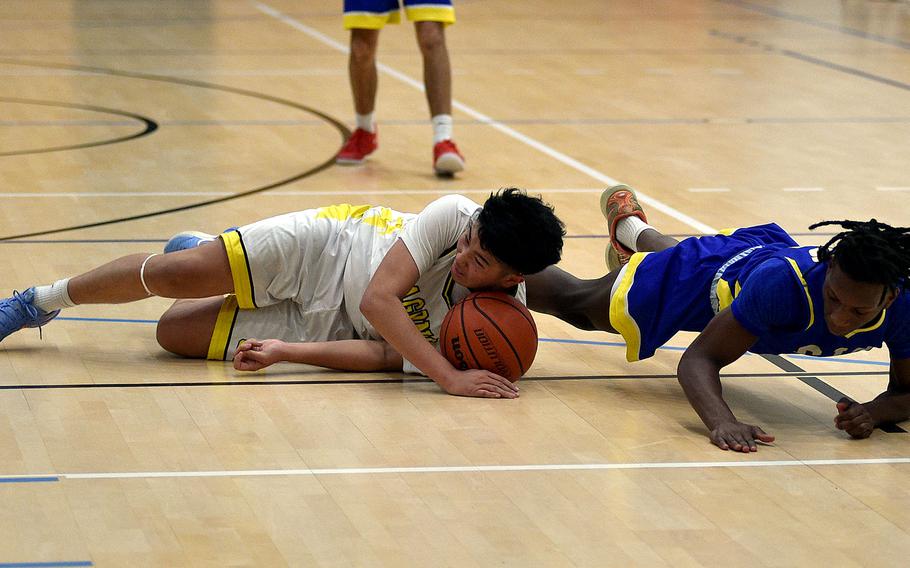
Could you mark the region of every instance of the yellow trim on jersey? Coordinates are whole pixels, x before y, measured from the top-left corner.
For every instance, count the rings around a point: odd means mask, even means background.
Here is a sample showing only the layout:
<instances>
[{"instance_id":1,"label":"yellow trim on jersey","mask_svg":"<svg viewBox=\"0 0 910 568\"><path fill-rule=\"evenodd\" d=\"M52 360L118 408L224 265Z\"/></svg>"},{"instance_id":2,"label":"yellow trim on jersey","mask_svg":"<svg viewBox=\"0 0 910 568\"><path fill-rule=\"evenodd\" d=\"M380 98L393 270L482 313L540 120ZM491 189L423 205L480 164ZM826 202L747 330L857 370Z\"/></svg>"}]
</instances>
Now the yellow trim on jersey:
<instances>
[{"instance_id":1,"label":"yellow trim on jersey","mask_svg":"<svg viewBox=\"0 0 910 568\"><path fill-rule=\"evenodd\" d=\"M236 296L232 295L227 295L224 299L218 314L208 350L207 359L212 360L224 360L228 344L236 317L239 310Z\"/></svg>"},{"instance_id":2,"label":"yellow trim on jersey","mask_svg":"<svg viewBox=\"0 0 910 568\"><path fill-rule=\"evenodd\" d=\"M455 18L454 7L450 6L418 6L410 7L406 6L405 10L408 20L413 22L422 21L427 21L440 22L449 25L455 23Z\"/></svg>"},{"instance_id":3,"label":"yellow trim on jersey","mask_svg":"<svg viewBox=\"0 0 910 568\"><path fill-rule=\"evenodd\" d=\"M236 294L239 307L245 309L252 309L256 307L253 296L253 287L248 263L242 243L240 233L236 231L230 231L220 235L225 246L231 270L234 287L234 294Z\"/></svg>"},{"instance_id":4,"label":"yellow trim on jersey","mask_svg":"<svg viewBox=\"0 0 910 568\"><path fill-rule=\"evenodd\" d=\"M885 320L886 314L886 309L883 309L880 316L877 321L873 324L865 328L861 328L848 333L843 337L850 338L859 333L875 330L883 324Z\"/></svg>"},{"instance_id":5,"label":"yellow trim on jersey","mask_svg":"<svg viewBox=\"0 0 910 568\"><path fill-rule=\"evenodd\" d=\"M802 285L807 298L809 310L809 322L805 329L806 330L810 329L814 323L814 307L807 283L797 263L794 259L787 257L786 259L799 279Z\"/></svg>"},{"instance_id":6,"label":"yellow trim on jersey","mask_svg":"<svg viewBox=\"0 0 910 568\"><path fill-rule=\"evenodd\" d=\"M717 232L717 235L729 236L739 229L737 228L725 228L727 229L722 229Z\"/></svg>"},{"instance_id":7,"label":"yellow trim on jersey","mask_svg":"<svg viewBox=\"0 0 910 568\"><path fill-rule=\"evenodd\" d=\"M733 291L732 291L728 282L723 279L718 279L716 289L716 293L718 300L718 312L726 308L732 304L734 297Z\"/></svg>"},{"instance_id":8,"label":"yellow trim on jersey","mask_svg":"<svg viewBox=\"0 0 910 568\"><path fill-rule=\"evenodd\" d=\"M649 253L634 253L627 264L621 281L616 291L611 298L609 310L610 323L623 337L626 343L626 357L629 362L639 361L640 357L641 336L639 327L628 311L628 295L634 283L635 272L642 261Z\"/></svg>"},{"instance_id":9,"label":"yellow trim on jersey","mask_svg":"<svg viewBox=\"0 0 910 568\"><path fill-rule=\"evenodd\" d=\"M338 204L317 209L316 218L326 218L341 221L352 219L360 219L362 223L376 227L380 230L381 235L386 236L402 228L404 223L404 217L390 209L385 207L375 208L369 205ZM364 216L371 209L376 210L378 214Z\"/></svg>"},{"instance_id":10,"label":"yellow trim on jersey","mask_svg":"<svg viewBox=\"0 0 910 568\"><path fill-rule=\"evenodd\" d=\"M730 306L736 296L738 296L741 291L741 284L737 281L735 282L732 291L729 283L723 279L718 279L716 289L716 293L718 301L718 312Z\"/></svg>"},{"instance_id":11,"label":"yellow trim on jersey","mask_svg":"<svg viewBox=\"0 0 910 568\"><path fill-rule=\"evenodd\" d=\"M392 24L396 24L400 23L401 18L399 10L395 10L385 13L363 12L349 12L344 14L343 19L344 29L372 29L376 30L381 29L388 23Z\"/></svg>"}]
</instances>

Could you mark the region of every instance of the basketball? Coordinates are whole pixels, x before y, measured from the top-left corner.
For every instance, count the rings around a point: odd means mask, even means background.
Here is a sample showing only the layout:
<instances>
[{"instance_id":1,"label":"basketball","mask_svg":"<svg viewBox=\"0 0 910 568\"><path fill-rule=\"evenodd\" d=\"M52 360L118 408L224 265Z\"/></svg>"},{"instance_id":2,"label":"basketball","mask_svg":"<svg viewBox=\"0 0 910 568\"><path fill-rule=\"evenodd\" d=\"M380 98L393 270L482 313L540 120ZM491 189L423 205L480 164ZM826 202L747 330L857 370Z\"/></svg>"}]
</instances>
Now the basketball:
<instances>
[{"instance_id":1,"label":"basketball","mask_svg":"<svg viewBox=\"0 0 910 568\"><path fill-rule=\"evenodd\" d=\"M474 292L454 306L447 314L442 323L440 335L440 350L450 363L460 370L483 369L493 372L514 382L527 372L536 355L538 340L536 324L527 308L508 294L501 292Z\"/></svg>"}]
</instances>

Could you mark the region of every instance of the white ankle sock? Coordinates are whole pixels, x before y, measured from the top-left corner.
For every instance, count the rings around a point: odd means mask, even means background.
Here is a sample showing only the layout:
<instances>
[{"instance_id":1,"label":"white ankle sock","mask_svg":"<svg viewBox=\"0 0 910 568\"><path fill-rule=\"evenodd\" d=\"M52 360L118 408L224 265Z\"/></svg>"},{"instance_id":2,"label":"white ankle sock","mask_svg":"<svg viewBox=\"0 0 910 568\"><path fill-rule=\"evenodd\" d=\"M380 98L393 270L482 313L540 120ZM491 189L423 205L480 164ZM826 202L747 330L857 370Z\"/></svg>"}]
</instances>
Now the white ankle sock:
<instances>
[{"instance_id":1,"label":"white ankle sock","mask_svg":"<svg viewBox=\"0 0 910 568\"><path fill-rule=\"evenodd\" d=\"M434 144L436 144L444 140L448 140L452 138L453 122L451 115L447 114L438 114L440 115L433 116L431 120L433 128Z\"/></svg>"},{"instance_id":2,"label":"white ankle sock","mask_svg":"<svg viewBox=\"0 0 910 568\"><path fill-rule=\"evenodd\" d=\"M631 216L622 219L617 223L616 230L616 237L619 242L634 251L637 251L637 241L642 232L648 229L653 229L653 227L644 222L639 218L635 216Z\"/></svg>"},{"instance_id":3,"label":"white ankle sock","mask_svg":"<svg viewBox=\"0 0 910 568\"><path fill-rule=\"evenodd\" d=\"M69 296L67 288L70 279L66 278L58 281L51 285L35 287L35 295L33 303L36 307L46 312L49 312L65 308L73 307L76 305Z\"/></svg>"},{"instance_id":4,"label":"white ankle sock","mask_svg":"<svg viewBox=\"0 0 910 568\"><path fill-rule=\"evenodd\" d=\"M372 133L375 132L374 113L364 114L365 115L356 114L356 124L357 128L365 130Z\"/></svg>"}]
</instances>

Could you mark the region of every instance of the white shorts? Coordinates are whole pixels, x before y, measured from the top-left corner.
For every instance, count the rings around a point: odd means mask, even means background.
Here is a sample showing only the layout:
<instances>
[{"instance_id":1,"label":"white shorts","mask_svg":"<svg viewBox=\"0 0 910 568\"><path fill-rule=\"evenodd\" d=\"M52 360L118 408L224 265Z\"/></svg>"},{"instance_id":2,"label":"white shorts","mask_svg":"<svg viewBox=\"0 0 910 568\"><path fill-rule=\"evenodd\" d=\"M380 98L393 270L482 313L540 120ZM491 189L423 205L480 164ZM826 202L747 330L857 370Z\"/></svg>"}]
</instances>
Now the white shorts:
<instances>
[{"instance_id":1,"label":"white shorts","mask_svg":"<svg viewBox=\"0 0 910 568\"><path fill-rule=\"evenodd\" d=\"M400 214L385 208L344 204L291 213L263 220L220 235L226 249L234 284L234 294L226 297L215 326L208 354L209 359L230 359L237 345L244 339L253 338L305 342L327 341L357 338L358 334L350 316L352 310L359 314L359 297L356 306L345 306L345 291L361 297L375 267L390 247L408 215Z\"/></svg>"}]
</instances>

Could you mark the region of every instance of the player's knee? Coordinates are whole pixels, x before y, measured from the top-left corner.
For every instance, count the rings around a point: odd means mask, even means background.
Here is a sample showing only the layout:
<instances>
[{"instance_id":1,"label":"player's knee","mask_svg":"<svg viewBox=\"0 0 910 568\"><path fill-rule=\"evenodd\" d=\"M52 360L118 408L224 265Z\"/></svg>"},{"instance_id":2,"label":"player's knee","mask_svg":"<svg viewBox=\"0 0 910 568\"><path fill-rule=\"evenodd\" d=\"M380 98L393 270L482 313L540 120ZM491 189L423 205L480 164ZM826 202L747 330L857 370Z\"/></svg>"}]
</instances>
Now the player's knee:
<instances>
[{"instance_id":1,"label":"player's knee","mask_svg":"<svg viewBox=\"0 0 910 568\"><path fill-rule=\"evenodd\" d=\"M366 39L355 36L352 39L350 47L350 56L353 61L359 64L369 64L374 60L376 48L375 44Z\"/></svg>"},{"instance_id":2,"label":"player's knee","mask_svg":"<svg viewBox=\"0 0 910 568\"><path fill-rule=\"evenodd\" d=\"M417 40L421 52L425 55L445 48L445 38L442 26L423 26L418 29Z\"/></svg>"},{"instance_id":3,"label":"player's knee","mask_svg":"<svg viewBox=\"0 0 910 568\"><path fill-rule=\"evenodd\" d=\"M178 355L187 356L184 344L181 340L181 329L185 327L181 323L180 318L176 316L169 310L163 314L159 320L156 330L156 338L159 345L165 350Z\"/></svg>"}]
</instances>

